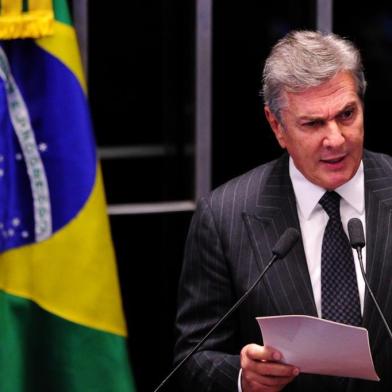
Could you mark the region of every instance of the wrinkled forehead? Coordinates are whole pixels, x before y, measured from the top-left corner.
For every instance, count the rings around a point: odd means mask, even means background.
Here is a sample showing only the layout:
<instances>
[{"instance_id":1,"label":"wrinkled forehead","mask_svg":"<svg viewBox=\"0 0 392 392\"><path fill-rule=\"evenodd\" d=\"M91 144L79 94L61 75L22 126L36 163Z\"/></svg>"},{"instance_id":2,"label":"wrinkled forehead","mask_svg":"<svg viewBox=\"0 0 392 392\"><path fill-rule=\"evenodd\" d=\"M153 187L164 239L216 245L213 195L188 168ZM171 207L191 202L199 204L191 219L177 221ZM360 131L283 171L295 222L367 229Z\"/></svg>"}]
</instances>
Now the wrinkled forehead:
<instances>
[{"instance_id":1,"label":"wrinkled forehead","mask_svg":"<svg viewBox=\"0 0 392 392\"><path fill-rule=\"evenodd\" d=\"M350 73L342 72L331 79L317 86L308 88L302 91L296 92L283 92L282 97L282 108L283 112L289 112L298 116L323 117L329 116L336 112L336 113L351 105L362 105L361 101L358 95L356 83Z\"/></svg>"}]
</instances>

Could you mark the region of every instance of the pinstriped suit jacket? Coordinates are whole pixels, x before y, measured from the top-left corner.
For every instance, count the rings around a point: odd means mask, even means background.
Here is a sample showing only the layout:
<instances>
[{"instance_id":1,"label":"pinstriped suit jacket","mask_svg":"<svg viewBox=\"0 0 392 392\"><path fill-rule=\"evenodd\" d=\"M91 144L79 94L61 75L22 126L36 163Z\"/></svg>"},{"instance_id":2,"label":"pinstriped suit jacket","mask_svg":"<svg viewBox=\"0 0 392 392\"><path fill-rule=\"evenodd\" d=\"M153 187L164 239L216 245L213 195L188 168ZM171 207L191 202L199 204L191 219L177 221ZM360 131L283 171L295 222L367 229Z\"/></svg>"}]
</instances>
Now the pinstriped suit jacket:
<instances>
[{"instance_id":1,"label":"pinstriped suit jacket","mask_svg":"<svg viewBox=\"0 0 392 392\"><path fill-rule=\"evenodd\" d=\"M288 154L279 159L261 166L229 182L215 190L206 198L200 200L192 221L186 246L183 269L180 282L178 311L176 324L178 335L175 351L175 360L180 361L254 281L271 257L271 250L282 233L289 227L299 228L296 204L288 169ZM263 344L255 317L268 315L297 314L317 315L302 240L298 242L287 256L273 265L259 285L231 318L226 321L188 362L180 376L184 391L236 391L239 368L239 353L242 347L250 342ZM365 151L364 155L367 257L367 277L390 325L392 320L392 179L392 157ZM379 383L353 379L349 381L347 391L392 391L392 344L369 297L366 293L363 324L369 331L372 352L376 368L381 379ZM302 374L284 390L295 391L332 391L331 377Z\"/></svg>"}]
</instances>

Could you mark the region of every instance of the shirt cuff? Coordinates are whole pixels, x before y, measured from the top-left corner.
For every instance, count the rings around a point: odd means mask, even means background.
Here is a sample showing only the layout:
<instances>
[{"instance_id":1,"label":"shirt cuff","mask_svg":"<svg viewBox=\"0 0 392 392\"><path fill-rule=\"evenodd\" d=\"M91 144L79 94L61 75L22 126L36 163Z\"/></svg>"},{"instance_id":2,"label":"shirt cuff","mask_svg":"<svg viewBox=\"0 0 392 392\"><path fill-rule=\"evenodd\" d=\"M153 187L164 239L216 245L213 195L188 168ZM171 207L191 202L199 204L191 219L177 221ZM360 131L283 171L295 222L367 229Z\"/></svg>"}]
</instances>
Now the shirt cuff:
<instances>
[{"instance_id":1,"label":"shirt cuff","mask_svg":"<svg viewBox=\"0 0 392 392\"><path fill-rule=\"evenodd\" d=\"M239 372L238 381L238 392L242 392L241 382L242 368L241 368Z\"/></svg>"}]
</instances>

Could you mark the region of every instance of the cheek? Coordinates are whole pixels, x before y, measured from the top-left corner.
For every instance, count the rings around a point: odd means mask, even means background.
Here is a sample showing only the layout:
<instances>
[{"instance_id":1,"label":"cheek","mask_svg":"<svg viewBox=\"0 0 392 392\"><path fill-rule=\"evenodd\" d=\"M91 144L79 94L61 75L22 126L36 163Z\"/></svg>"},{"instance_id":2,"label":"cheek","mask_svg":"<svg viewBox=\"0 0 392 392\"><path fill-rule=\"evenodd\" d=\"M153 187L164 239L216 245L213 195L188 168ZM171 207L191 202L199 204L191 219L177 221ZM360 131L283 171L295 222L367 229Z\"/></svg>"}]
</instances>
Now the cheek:
<instances>
[{"instance_id":1,"label":"cheek","mask_svg":"<svg viewBox=\"0 0 392 392\"><path fill-rule=\"evenodd\" d=\"M297 130L291 129L286 134L282 134L286 147L290 155L295 156L299 160L303 162L307 161L310 166L316 159L317 161L323 146L323 139L321 134L317 133L308 133L299 131Z\"/></svg>"},{"instance_id":2,"label":"cheek","mask_svg":"<svg viewBox=\"0 0 392 392\"><path fill-rule=\"evenodd\" d=\"M348 146L352 154L356 156L357 155L362 155L363 144L364 140L364 136L363 132L357 131L357 132L349 134L347 138L346 139L347 146Z\"/></svg>"},{"instance_id":3,"label":"cheek","mask_svg":"<svg viewBox=\"0 0 392 392\"><path fill-rule=\"evenodd\" d=\"M356 143L361 143L363 142L364 134L364 130L362 118L361 116L351 127L347 127L347 135L351 142Z\"/></svg>"},{"instance_id":4,"label":"cheek","mask_svg":"<svg viewBox=\"0 0 392 392\"><path fill-rule=\"evenodd\" d=\"M322 148L322 141L317 138L307 137L309 138L304 138L296 140L293 140L292 144L292 148L296 151L297 155L303 159L307 160L312 161L319 156L319 152Z\"/></svg>"}]
</instances>

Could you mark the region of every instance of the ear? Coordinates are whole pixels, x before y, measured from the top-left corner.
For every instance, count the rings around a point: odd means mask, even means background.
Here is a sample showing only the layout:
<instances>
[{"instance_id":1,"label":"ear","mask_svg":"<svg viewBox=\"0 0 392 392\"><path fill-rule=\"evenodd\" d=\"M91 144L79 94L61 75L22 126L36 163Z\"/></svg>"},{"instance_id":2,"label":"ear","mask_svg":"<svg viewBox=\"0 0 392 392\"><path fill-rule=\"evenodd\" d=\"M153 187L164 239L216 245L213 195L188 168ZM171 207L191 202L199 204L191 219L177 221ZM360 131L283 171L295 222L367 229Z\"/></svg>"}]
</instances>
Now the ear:
<instances>
[{"instance_id":1,"label":"ear","mask_svg":"<svg viewBox=\"0 0 392 392\"><path fill-rule=\"evenodd\" d=\"M271 128L274 133L277 140L279 144L282 148L286 148L285 135L285 131L282 126L280 122L272 112L268 106L264 106L264 110L266 118L269 123Z\"/></svg>"}]
</instances>

